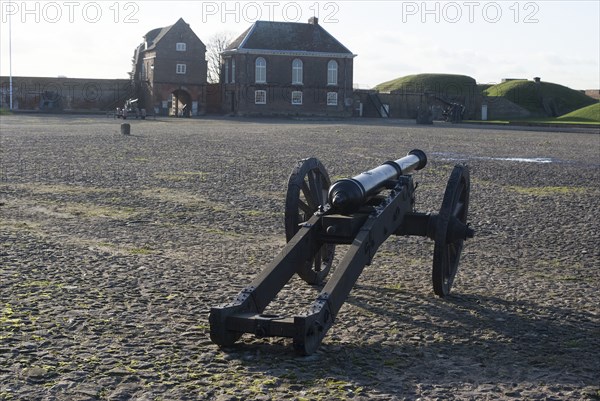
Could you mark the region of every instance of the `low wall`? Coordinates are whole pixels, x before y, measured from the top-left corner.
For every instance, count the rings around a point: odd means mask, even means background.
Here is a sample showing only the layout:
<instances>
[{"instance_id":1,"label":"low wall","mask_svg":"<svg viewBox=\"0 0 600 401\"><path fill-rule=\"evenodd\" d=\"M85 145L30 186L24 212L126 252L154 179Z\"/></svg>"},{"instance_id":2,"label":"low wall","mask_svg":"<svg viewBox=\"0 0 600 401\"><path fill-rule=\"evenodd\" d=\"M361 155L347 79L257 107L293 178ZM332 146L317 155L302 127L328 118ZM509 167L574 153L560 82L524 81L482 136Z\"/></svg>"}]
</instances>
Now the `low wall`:
<instances>
[{"instance_id":1,"label":"low wall","mask_svg":"<svg viewBox=\"0 0 600 401\"><path fill-rule=\"evenodd\" d=\"M13 110L20 111L61 112L105 112L122 106L125 100L136 96L135 88L129 79L99 79L32 77L12 77L13 97ZM3 75L0 79L0 108L9 108L10 100L10 78Z\"/></svg>"},{"instance_id":2,"label":"low wall","mask_svg":"<svg viewBox=\"0 0 600 401\"><path fill-rule=\"evenodd\" d=\"M489 97L484 97L484 101L488 106L488 120L502 120L524 118L532 117L532 113L526 109L509 100L504 97Z\"/></svg>"},{"instance_id":3,"label":"low wall","mask_svg":"<svg viewBox=\"0 0 600 401\"><path fill-rule=\"evenodd\" d=\"M442 113L447 106L447 104L437 98L435 94L397 92L387 93L381 93L371 90L355 90L354 95L356 103L362 103L362 117L380 117L379 113L372 102L369 98L369 94L377 94L382 104L388 105L390 118L409 119L416 119L419 109L423 107L429 108L432 111L434 119L438 120L443 119ZM444 97L446 101L456 102L465 105L465 119L470 119L479 118L480 114L481 100L481 96L471 95L465 96Z\"/></svg>"}]
</instances>

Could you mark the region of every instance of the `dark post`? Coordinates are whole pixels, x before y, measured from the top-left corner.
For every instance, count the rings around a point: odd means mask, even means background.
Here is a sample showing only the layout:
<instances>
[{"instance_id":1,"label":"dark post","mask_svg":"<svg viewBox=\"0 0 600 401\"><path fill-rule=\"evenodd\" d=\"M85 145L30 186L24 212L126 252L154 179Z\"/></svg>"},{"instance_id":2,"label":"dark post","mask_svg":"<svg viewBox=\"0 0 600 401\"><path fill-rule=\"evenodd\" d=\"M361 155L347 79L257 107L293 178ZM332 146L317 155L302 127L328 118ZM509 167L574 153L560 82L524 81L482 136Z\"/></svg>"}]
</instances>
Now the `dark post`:
<instances>
[{"instance_id":1,"label":"dark post","mask_svg":"<svg viewBox=\"0 0 600 401\"><path fill-rule=\"evenodd\" d=\"M124 124L121 124L121 134L124 135L130 135L130 124L126 123L122 123Z\"/></svg>"}]
</instances>

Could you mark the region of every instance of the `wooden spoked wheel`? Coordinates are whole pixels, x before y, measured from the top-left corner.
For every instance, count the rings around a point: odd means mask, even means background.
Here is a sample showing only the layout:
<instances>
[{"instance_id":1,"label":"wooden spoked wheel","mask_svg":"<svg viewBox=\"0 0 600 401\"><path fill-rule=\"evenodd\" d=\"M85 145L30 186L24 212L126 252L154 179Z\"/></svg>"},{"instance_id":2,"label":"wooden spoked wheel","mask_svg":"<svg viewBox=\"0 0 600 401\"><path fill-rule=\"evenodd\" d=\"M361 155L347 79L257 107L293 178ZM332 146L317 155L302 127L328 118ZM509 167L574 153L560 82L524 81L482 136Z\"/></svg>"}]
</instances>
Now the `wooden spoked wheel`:
<instances>
[{"instance_id":1,"label":"wooden spoked wheel","mask_svg":"<svg viewBox=\"0 0 600 401\"><path fill-rule=\"evenodd\" d=\"M285 208L285 224L286 238L289 242L299 230L301 224L309 220L319 208L319 206L325 206L327 199L327 195L331 182L328 174L325 168L317 158L308 158L298 162L289 177ZM317 250L313 257L307 260L304 265L298 272L299 276L309 284L320 284L330 271L336 246L332 244L325 244Z\"/></svg>"},{"instance_id":2,"label":"wooden spoked wheel","mask_svg":"<svg viewBox=\"0 0 600 401\"><path fill-rule=\"evenodd\" d=\"M458 268L460 257L464 244L464 237L453 235L459 222L466 226L469 202L470 186L470 176L468 167L464 165L456 165L453 170L447 185L436 225L432 278L434 291L439 297L444 297L449 294Z\"/></svg>"}]
</instances>

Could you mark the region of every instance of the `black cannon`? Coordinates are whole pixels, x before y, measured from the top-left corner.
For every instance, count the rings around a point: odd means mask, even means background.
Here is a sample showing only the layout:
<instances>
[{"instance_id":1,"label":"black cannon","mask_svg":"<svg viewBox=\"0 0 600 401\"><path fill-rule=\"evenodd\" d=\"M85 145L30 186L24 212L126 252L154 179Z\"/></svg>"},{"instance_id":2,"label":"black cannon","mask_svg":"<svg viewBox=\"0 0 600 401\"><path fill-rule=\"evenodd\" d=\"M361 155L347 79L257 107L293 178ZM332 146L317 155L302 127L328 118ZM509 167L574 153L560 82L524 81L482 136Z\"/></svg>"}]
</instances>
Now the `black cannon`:
<instances>
[{"instance_id":1,"label":"black cannon","mask_svg":"<svg viewBox=\"0 0 600 401\"><path fill-rule=\"evenodd\" d=\"M389 161L376 168L351 178L341 180L331 185L327 171L315 157L298 162L289 179L286 198L285 221L287 244L274 260L246 287L229 303L210 309L210 335L213 342L224 347L233 345L244 333L252 333L259 337L275 336L292 338L295 350L301 355L309 355L316 351L365 266L370 264L379 246L391 235L405 236L412 235L427 237L434 241L432 280L435 294L443 298L450 292L465 240L474 236L474 232L467 223L470 188L469 168L465 165L456 165L450 175L439 214L415 212L415 186L411 172L425 168L428 159L422 150L412 150L407 156L395 161ZM349 244L348 250L310 308L304 314L289 316L262 313L296 272L307 283L317 285L323 283L333 264L335 249L337 244Z\"/></svg>"}]
</instances>

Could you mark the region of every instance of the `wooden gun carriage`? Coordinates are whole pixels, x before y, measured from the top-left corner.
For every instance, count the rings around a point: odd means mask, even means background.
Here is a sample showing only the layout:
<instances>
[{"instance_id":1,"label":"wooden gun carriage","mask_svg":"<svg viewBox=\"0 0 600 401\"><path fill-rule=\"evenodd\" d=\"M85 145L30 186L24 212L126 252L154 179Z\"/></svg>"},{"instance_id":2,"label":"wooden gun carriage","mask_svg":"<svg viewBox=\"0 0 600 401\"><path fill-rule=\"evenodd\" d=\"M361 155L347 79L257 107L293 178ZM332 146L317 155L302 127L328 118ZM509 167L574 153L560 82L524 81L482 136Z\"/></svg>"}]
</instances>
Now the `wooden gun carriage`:
<instances>
[{"instance_id":1,"label":"wooden gun carriage","mask_svg":"<svg viewBox=\"0 0 600 401\"><path fill-rule=\"evenodd\" d=\"M352 178L342 179L331 185L327 171L315 157L298 162L289 179L286 198L285 221L287 244L270 264L229 303L211 308L210 315L210 335L213 342L223 347L231 346L245 333L252 333L259 337L275 336L292 338L295 350L301 355L309 355L316 351L365 266L370 264L378 248L390 235L405 236L411 235L431 238L434 242L432 281L435 294L441 297L449 295L465 240L474 236L474 232L467 223L470 188L469 168L465 165L456 165L450 176L438 214L415 212L415 186L411 172L425 168L428 159L423 151L415 149L399 160L388 162ZM294 316L263 313L268 305L295 274L311 285L325 283L317 298L305 313ZM335 248L339 244L349 244L348 250L334 270L331 277L324 282L333 265Z\"/></svg>"}]
</instances>

